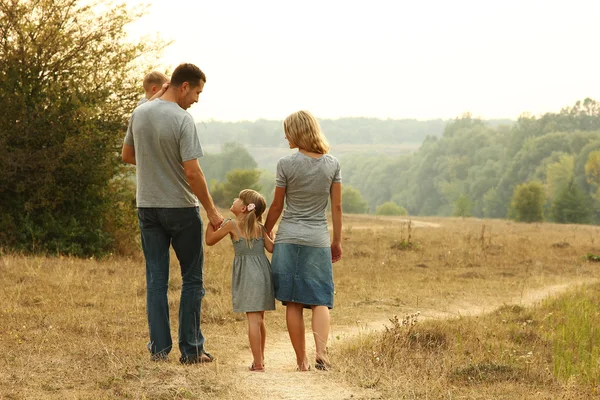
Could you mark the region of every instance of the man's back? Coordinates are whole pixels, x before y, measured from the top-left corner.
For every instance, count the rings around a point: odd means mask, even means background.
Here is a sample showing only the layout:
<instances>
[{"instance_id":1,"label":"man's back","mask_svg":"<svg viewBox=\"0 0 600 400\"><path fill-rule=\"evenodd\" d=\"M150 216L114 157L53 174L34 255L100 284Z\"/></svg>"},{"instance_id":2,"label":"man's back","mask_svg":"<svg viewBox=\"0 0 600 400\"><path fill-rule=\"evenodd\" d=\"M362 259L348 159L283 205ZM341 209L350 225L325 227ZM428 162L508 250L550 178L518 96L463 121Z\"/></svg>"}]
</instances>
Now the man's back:
<instances>
[{"instance_id":1,"label":"man's back","mask_svg":"<svg viewBox=\"0 0 600 400\"><path fill-rule=\"evenodd\" d=\"M183 166L183 162L201 157L203 152L192 116L175 103L158 99L146 103L136 108L131 118L128 131L125 140L125 144L135 147L135 152L137 187L137 207L165 208L195 207L199 205L196 197L191 190L186 178Z\"/></svg>"}]
</instances>

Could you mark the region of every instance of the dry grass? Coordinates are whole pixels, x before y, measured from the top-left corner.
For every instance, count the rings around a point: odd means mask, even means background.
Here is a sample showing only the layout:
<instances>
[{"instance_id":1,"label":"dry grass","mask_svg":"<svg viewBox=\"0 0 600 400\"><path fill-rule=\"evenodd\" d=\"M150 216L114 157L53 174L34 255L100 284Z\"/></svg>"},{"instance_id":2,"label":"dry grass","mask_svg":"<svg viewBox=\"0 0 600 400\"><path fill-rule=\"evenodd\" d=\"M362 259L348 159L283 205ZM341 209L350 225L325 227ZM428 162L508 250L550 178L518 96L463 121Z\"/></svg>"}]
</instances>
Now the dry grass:
<instances>
[{"instance_id":1,"label":"dry grass","mask_svg":"<svg viewBox=\"0 0 600 400\"><path fill-rule=\"evenodd\" d=\"M347 221L346 254L366 259L363 265L353 264L338 281L339 300L354 306L359 319L368 320L367 315L380 315L389 319L385 333L365 334L354 340L333 348L339 376L362 387L377 389L383 398L513 399L524 398L589 398L598 396L598 380L583 380L582 375L595 376L598 372L598 358L588 357L584 373L563 359L562 371L572 369L572 375L560 376L553 370L561 368L560 359L569 357L582 360L581 354L599 354L598 335L591 326L600 321L598 312L589 312L592 321L560 341L553 339L551 314L567 308L562 301L533 311L520 305L532 301L531 293L544 287L570 282L593 282L599 275L600 264L587 261L586 253L599 253L598 227L541 224L529 225L499 221L428 219L423 221L442 224L439 228L412 228L411 246L407 245L408 225L401 231L388 226L391 237L381 234L381 228L364 231L360 217ZM422 311L416 326L393 317L417 312ZM556 353L557 343L561 343L567 356ZM582 309L582 302L576 302L572 309ZM477 317L464 317L459 314L482 314ZM350 287L355 289L356 298L352 300ZM362 229L352 229L353 220ZM391 218L386 218L382 223L390 225ZM589 341L580 340L591 333ZM580 341L589 345L572 345ZM579 299L578 293L569 296Z\"/></svg>"},{"instance_id":2,"label":"dry grass","mask_svg":"<svg viewBox=\"0 0 600 400\"><path fill-rule=\"evenodd\" d=\"M502 378L489 389L460 379L473 375L472 371L504 377L521 374L522 370L500 363L475 359L471 364L455 363L456 331L465 337L480 335L478 340L462 340L461 353L479 354L488 346L496 346L484 324L474 330L465 322L440 322L422 329L407 348L423 347L457 376L452 380L426 359L409 361L421 365L417 371L426 372L427 380L408 374L411 370L401 364L399 376L388 372L376 375L368 355L345 352L335 339L336 331L361 321L387 320L394 316L420 311L423 317L453 316L457 310L491 311L498 305L523 298L532 290L568 281L596 279L599 265L586 260L586 253L599 253L598 228L585 226L529 225L470 219L418 219L441 227L411 227L409 243L407 224L395 218L370 218L346 215L344 223L344 259L335 265L336 307L332 313L332 346L334 361L349 357L357 368L333 370L329 377L335 379L350 373L359 385L379 387L389 398L395 398L381 382L397 377L401 380L392 390L402 390L403 397L425 397L432 386L440 391L466 387L465 398L480 398L512 391L525 397L535 390ZM178 350L174 349L170 360L165 363L151 363L146 350L145 281L143 258L139 255L129 259L83 260L68 258L28 257L5 253L0 260L0 344L3 350L0 360L0 398L13 399L32 398L108 398L167 399L212 397L222 399L248 398L248 389L239 384L240 369L234 360L247 353L250 360L244 317L231 312L230 283L232 247L224 242L207 250L205 272L206 297L203 303L202 325L208 351L216 355L219 362L203 366L183 367L177 363ZM181 284L177 263L172 259L170 297L173 336L176 342L178 296ZM267 316L269 330L275 333L285 331L282 306ZM366 349L376 345L376 337L364 336L354 349ZM543 370L534 373L536 385L549 383ZM561 393L563 386L553 383L545 393Z\"/></svg>"},{"instance_id":3,"label":"dry grass","mask_svg":"<svg viewBox=\"0 0 600 400\"><path fill-rule=\"evenodd\" d=\"M600 365L598 360L600 335L597 327L600 322L598 290L600 285L587 288L580 288L558 298L544 301L543 305L532 308L516 306L504 306L492 313L476 317L465 317L449 320L433 320L408 324L393 318L383 333L370 334L343 346L335 352L341 366L338 371L345 379L361 386L378 390L382 398L485 399L586 399L600 397ZM588 305L587 311L581 305Z\"/></svg>"}]
</instances>

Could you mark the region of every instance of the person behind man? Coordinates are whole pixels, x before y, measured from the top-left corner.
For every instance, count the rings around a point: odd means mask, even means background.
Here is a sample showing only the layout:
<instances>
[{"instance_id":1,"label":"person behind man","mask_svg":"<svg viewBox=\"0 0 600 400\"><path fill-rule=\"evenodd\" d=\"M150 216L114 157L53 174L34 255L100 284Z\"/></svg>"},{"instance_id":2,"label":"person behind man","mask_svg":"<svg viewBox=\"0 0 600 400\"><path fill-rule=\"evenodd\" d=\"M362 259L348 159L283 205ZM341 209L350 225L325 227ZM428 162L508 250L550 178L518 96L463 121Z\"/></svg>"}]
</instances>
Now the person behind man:
<instances>
[{"instance_id":1,"label":"person behind man","mask_svg":"<svg viewBox=\"0 0 600 400\"><path fill-rule=\"evenodd\" d=\"M141 105L150 100L161 96L168 87L169 78L166 75L158 71L153 71L145 75L143 82L143 86L145 93L145 97L139 100L137 106Z\"/></svg>"},{"instance_id":2,"label":"person behind man","mask_svg":"<svg viewBox=\"0 0 600 400\"><path fill-rule=\"evenodd\" d=\"M207 183L198 161L203 153L193 118L186 110L197 101L206 81L206 76L196 65L184 63L178 66L174 71L168 88L162 97L138 106L131 116L122 151L122 160L136 166L138 218L146 267L147 311L150 339L148 346L152 360L166 359L172 347L167 293L169 274L169 251L171 243L179 261L183 280L179 311L179 346L181 354L180 363L187 364L209 362L213 360L212 356L204 350L204 339L200 327L201 301L205 293L203 282L203 224L200 216L198 199L206 211L210 222L217 229L224 219L216 208L207 187Z\"/></svg>"}]
</instances>

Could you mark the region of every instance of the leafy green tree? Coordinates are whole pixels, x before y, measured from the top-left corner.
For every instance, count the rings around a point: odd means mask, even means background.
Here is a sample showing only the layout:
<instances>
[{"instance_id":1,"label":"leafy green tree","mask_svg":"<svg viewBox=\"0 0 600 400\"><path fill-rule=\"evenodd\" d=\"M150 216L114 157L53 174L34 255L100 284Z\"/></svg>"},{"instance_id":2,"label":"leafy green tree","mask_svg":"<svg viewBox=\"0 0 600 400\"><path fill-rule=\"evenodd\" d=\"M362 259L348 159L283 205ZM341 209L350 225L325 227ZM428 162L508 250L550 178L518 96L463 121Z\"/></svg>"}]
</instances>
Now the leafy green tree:
<instances>
[{"instance_id":1,"label":"leafy green tree","mask_svg":"<svg viewBox=\"0 0 600 400\"><path fill-rule=\"evenodd\" d=\"M594 151L589 154L588 159L585 165L585 172L587 180L589 184L594 185L598 188L596 193L597 199L600 199L600 151Z\"/></svg>"},{"instance_id":2,"label":"leafy green tree","mask_svg":"<svg viewBox=\"0 0 600 400\"><path fill-rule=\"evenodd\" d=\"M225 192L225 188L224 183L216 180L211 180L209 184L209 188L211 196L215 205L225 208L230 206L236 196L233 198L229 198Z\"/></svg>"},{"instance_id":3,"label":"leafy green tree","mask_svg":"<svg viewBox=\"0 0 600 400\"><path fill-rule=\"evenodd\" d=\"M359 190L347 185L342 187L342 209L344 213L357 214L365 214L368 210L368 205L366 201L364 201Z\"/></svg>"},{"instance_id":4,"label":"leafy green tree","mask_svg":"<svg viewBox=\"0 0 600 400\"><path fill-rule=\"evenodd\" d=\"M518 221L525 222L538 222L544 220L543 211L544 204L546 200L545 192L542 183L533 181L533 182L525 183L518 185L515 189L511 203L511 207L513 211L514 218Z\"/></svg>"},{"instance_id":5,"label":"leafy green tree","mask_svg":"<svg viewBox=\"0 0 600 400\"><path fill-rule=\"evenodd\" d=\"M376 215L399 216L404 216L408 215L407 210L403 207L400 206L392 201L383 203L376 208Z\"/></svg>"},{"instance_id":6,"label":"leafy green tree","mask_svg":"<svg viewBox=\"0 0 600 400\"><path fill-rule=\"evenodd\" d=\"M127 9L125 5L107 6L72 0L12 0L0 2L0 108L2 112L0 137L0 246L21 250L79 255L98 255L119 249L119 238L135 236L136 227L134 205L125 195L131 195L130 181L124 179L126 168L119 156L128 117L142 94L141 78L152 66L139 58L146 54L155 59L163 44L146 40L136 43L128 41L125 26L139 17L139 13Z\"/></svg>"},{"instance_id":7,"label":"leafy green tree","mask_svg":"<svg viewBox=\"0 0 600 400\"><path fill-rule=\"evenodd\" d=\"M236 169L245 170L252 170L257 168L257 164L255 160L245 147L237 143L228 142L222 145L220 153L212 154L207 154L199 159L203 171L208 181L215 180L220 181L224 181L228 173Z\"/></svg>"},{"instance_id":8,"label":"leafy green tree","mask_svg":"<svg viewBox=\"0 0 600 400\"><path fill-rule=\"evenodd\" d=\"M497 193L496 188L491 188L484 194L483 203L483 213L484 217L489 218L502 218L506 217L507 212L507 208Z\"/></svg>"},{"instance_id":9,"label":"leafy green tree","mask_svg":"<svg viewBox=\"0 0 600 400\"><path fill-rule=\"evenodd\" d=\"M574 223L581 224L589 222L592 212L591 203L584 193L575 185L573 180L571 179L558 195L552 205L551 212L552 220L559 223Z\"/></svg>"},{"instance_id":10,"label":"leafy green tree","mask_svg":"<svg viewBox=\"0 0 600 400\"><path fill-rule=\"evenodd\" d=\"M219 205L224 207L230 205L239 194L239 192L245 189L252 189L260 192L262 188L259 183L260 176L261 174L259 170L247 170L238 169L228 172L226 180L223 184L223 197L224 195L223 203Z\"/></svg>"},{"instance_id":11,"label":"leafy green tree","mask_svg":"<svg viewBox=\"0 0 600 400\"><path fill-rule=\"evenodd\" d=\"M553 199L566 188L573 179L574 163L573 157L569 155L561 155L559 161L548 165L546 173L547 185L547 193L549 198Z\"/></svg>"},{"instance_id":12,"label":"leafy green tree","mask_svg":"<svg viewBox=\"0 0 600 400\"><path fill-rule=\"evenodd\" d=\"M264 196L268 207L272 201L274 196L275 186L275 174L267 170L260 170L260 178L258 183L261 188L261 194Z\"/></svg>"},{"instance_id":13,"label":"leafy green tree","mask_svg":"<svg viewBox=\"0 0 600 400\"><path fill-rule=\"evenodd\" d=\"M596 185L589 182L585 172L585 166L587 163L589 158L589 154L596 151L600 151L600 134L596 133L596 140L593 140L588 143L575 155L574 172L574 176L575 184L589 194L595 194L597 189Z\"/></svg>"},{"instance_id":14,"label":"leafy green tree","mask_svg":"<svg viewBox=\"0 0 600 400\"><path fill-rule=\"evenodd\" d=\"M473 203L467 195L461 194L455 202L454 207L453 216L458 217L467 217L471 216L471 211L473 207Z\"/></svg>"}]
</instances>

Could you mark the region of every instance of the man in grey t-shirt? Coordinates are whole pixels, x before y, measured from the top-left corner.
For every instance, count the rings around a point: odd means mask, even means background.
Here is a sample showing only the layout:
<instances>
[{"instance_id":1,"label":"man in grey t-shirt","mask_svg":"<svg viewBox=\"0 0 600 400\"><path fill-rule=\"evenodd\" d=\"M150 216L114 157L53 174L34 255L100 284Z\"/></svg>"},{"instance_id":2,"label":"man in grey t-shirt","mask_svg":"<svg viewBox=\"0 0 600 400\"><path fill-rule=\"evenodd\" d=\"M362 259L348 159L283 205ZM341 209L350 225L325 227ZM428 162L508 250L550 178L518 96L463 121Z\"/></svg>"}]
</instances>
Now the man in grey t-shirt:
<instances>
[{"instance_id":1,"label":"man in grey t-shirt","mask_svg":"<svg viewBox=\"0 0 600 400\"><path fill-rule=\"evenodd\" d=\"M123 161L135 165L137 182L136 198L143 250L146 261L147 309L150 339L148 346L152 360L166 359L172 347L167 293L169 274L169 252L171 243L179 261L183 280L179 312L179 345L181 353L180 361L185 364L209 362L214 358L204 350L204 339L200 327L201 301L205 293L203 285L203 225L200 217L198 200L205 209L211 224L218 228L224 219L215 207L198 160L203 154L193 118L186 110L197 101L206 81L204 73L193 64L181 64L174 71L168 88L162 97L138 106L131 116L122 151Z\"/></svg>"}]
</instances>

